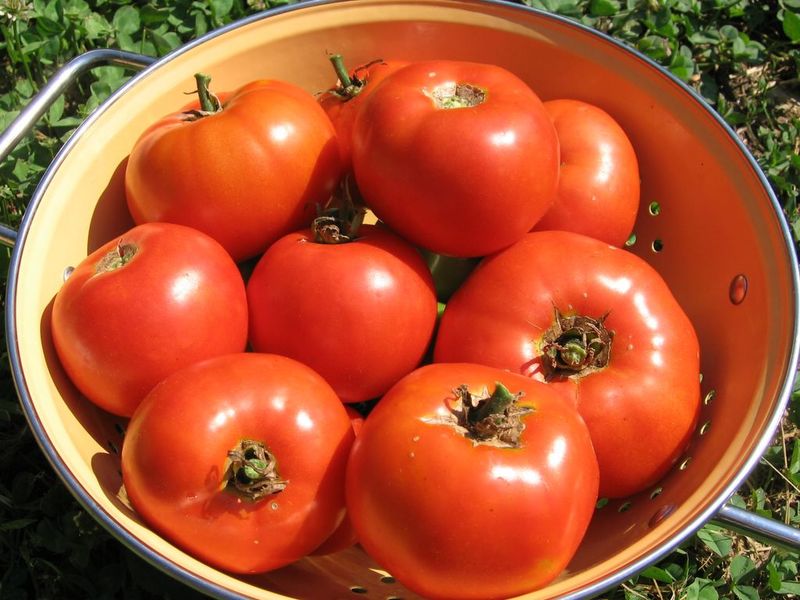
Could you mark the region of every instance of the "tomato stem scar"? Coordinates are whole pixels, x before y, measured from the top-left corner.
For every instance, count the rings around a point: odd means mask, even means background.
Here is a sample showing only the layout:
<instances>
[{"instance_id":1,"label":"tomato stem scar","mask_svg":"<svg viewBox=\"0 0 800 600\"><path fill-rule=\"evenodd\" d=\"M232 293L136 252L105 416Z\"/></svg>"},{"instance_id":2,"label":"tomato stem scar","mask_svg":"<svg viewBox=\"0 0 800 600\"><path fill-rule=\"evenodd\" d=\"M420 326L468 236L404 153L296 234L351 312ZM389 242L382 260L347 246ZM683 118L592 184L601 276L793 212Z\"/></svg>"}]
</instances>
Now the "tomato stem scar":
<instances>
[{"instance_id":1,"label":"tomato stem scar","mask_svg":"<svg viewBox=\"0 0 800 600\"><path fill-rule=\"evenodd\" d=\"M460 401L456 407L450 407L458 425L467 431L469 437L480 442L519 448L521 435L525 428L521 417L533 411L532 408L519 406L518 401L524 396L523 392L512 394L501 382L495 382L495 390L490 395L486 388L479 394L473 394L464 383L454 390L455 398Z\"/></svg>"},{"instance_id":2,"label":"tomato stem scar","mask_svg":"<svg viewBox=\"0 0 800 600\"><path fill-rule=\"evenodd\" d=\"M124 266L130 262L138 251L138 247L132 243L124 243L120 240L117 244L114 249L110 251L100 259L96 265L95 270L95 274L103 273L115 270Z\"/></svg>"},{"instance_id":3,"label":"tomato stem scar","mask_svg":"<svg viewBox=\"0 0 800 600\"><path fill-rule=\"evenodd\" d=\"M423 90L424 93L432 99L437 109L452 109L473 107L485 102L487 94L486 90L474 85L467 83L461 83L449 82L435 87L432 91Z\"/></svg>"},{"instance_id":4,"label":"tomato stem scar","mask_svg":"<svg viewBox=\"0 0 800 600\"><path fill-rule=\"evenodd\" d=\"M234 491L248 500L255 501L267 496L282 492L287 486L288 482L280 477L277 467L277 459L267 449L264 443L258 441L242 439L237 446L228 452L228 464L224 477L226 488Z\"/></svg>"},{"instance_id":5,"label":"tomato stem scar","mask_svg":"<svg viewBox=\"0 0 800 600\"><path fill-rule=\"evenodd\" d=\"M597 319L580 315L565 316L555 307L554 323L544 334L541 362L545 380L549 381L557 377L584 376L602 369L606 367L610 359L613 333L603 325L608 313Z\"/></svg>"}]
</instances>

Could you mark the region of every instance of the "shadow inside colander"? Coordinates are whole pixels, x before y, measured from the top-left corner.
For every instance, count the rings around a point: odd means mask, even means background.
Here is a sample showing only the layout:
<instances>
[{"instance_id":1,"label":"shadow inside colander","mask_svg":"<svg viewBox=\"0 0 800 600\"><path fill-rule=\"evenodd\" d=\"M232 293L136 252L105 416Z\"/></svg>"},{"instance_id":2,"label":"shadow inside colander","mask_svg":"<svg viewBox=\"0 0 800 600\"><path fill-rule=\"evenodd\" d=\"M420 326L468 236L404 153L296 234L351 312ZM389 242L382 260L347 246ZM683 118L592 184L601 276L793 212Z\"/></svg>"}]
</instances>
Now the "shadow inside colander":
<instances>
[{"instance_id":1,"label":"shadow inside colander","mask_svg":"<svg viewBox=\"0 0 800 600\"><path fill-rule=\"evenodd\" d=\"M60 362L53 343L51 329L51 319L54 297L48 304L43 312L40 323L41 346L45 362L52 381L63 403L58 405L59 410L67 410L99 446L111 452L117 451L122 445L122 435L126 420L100 409L79 392L67 375ZM96 450L82 447L78 449L83 454ZM82 443L83 433L72 438ZM67 420L62 418L61 421L66 424Z\"/></svg>"},{"instance_id":2,"label":"shadow inside colander","mask_svg":"<svg viewBox=\"0 0 800 600\"><path fill-rule=\"evenodd\" d=\"M125 196L125 172L128 159L127 157L118 164L98 200L91 218L87 239L87 255L111 240L124 233L133 227L134 223L127 207Z\"/></svg>"}]
</instances>

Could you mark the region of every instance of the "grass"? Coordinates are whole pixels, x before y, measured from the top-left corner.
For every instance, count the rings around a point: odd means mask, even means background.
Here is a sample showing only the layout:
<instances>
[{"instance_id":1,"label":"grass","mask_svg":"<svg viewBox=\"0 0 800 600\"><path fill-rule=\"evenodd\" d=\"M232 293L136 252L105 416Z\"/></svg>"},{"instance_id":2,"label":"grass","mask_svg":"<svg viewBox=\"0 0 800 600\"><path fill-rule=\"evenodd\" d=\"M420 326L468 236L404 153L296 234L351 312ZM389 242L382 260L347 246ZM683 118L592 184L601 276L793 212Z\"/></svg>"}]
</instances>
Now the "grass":
<instances>
[{"instance_id":1,"label":"grass","mask_svg":"<svg viewBox=\"0 0 800 600\"><path fill-rule=\"evenodd\" d=\"M798 99L798 69L800 62L800 0L779 0L766 3L744 0L526 0L529 5L568 16L617 37L646 54L697 90L733 127L755 155L778 196L796 239L800 241L800 147L800 103ZM27 428L12 386L6 354L0 359L0 597L9 600L32 598L192 598L198 595L150 567L115 540L83 511L55 476ZM158 56L209 30L280 2L232 0L152 0L134 5L122 0L98 0L91 5L83 0L1 0L0 11L0 128L4 128L60 64L91 48L113 47ZM797 553L779 551L708 524L675 552L602 597L610 600L659 599L713 600L721 598L753 599L800 596ZM123 82L124 72L107 66L81 78L78 85L52 107L30 135L0 167L0 220L16 226L41 174L76 125ZM800 391L794 397L779 432L758 467L733 499L734 503L785 522L800 526ZM8 252L0 250L2 284L4 289Z\"/></svg>"}]
</instances>

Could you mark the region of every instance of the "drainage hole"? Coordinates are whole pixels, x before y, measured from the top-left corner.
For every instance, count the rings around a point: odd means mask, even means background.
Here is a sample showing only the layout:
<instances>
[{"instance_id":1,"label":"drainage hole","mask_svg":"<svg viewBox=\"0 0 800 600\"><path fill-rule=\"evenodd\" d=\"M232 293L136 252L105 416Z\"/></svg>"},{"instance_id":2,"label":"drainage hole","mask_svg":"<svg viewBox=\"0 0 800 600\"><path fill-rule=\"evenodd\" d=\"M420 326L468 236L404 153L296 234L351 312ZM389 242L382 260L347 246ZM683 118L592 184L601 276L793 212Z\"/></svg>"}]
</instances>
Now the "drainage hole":
<instances>
[{"instance_id":1,"label":"drainage hole","mask_svg":"<svg viewBox=\"0 0 800 600\"><path fill-rule=\"evenodd\" d=\"M601 509L606 506L609 502L609 498L599 498L596 503L596 509Z\"/></svg>"},{"instance_id":2,"label":"drainage hole","mask_svg":"<svg viewBox=\"0 0 800 600\"><path fill-rule=\"evenodd\" d=\"M654 201L649 204L648 209L649 213L653 216L656 216L660 214L660 205L658 202Z\"/></svg>"},{"instance_id":3,"label":"drainage hole","mask_svg":"<svg viewBox=\"0 0 800 600\"><path fill-rule=\"evenodd\" d=\"M108 446L113 454L119 454L119 450L117 446L112 442L110 441L111 440L107 441Z\"/></svg>"},{"instance_id":4,"label":"drainage hole","mask_svg":"<svg viewBox=\"0 0 800 600\"><path fill-rule=\"evenodd\" d=\"M637 237L635 233L631 233L631 234L625 243L625 246L629 247L633 246L636 242L637 241Z\"/></svg>"},{"instance_id":5,"label":"drainage hole","mask_svg":"<svg viewBox=\"0 0 800 600\"><path fill-rule=\"evenodd\" d=\"M629 501L625 501L619 506L618 511L619 513L623 513L628 511L631 507L633 502Z\"/></svg>"},{"instance_id":6,"label":"drainage hole","mask_svg":"<svg viewBox=\"0 0 800 600\"><path fill-rule=\"evenodd\" d=\"M691 457L687 457L680 463L679 468L679 470L683 471L687 468L691 461Z\"/></svg>"},{"instance_id":7,"label":"drainage hole","mask_svg":"<svg viewBox=\"0 0 800 600\"><path fill-rule=\"evenodd\" d=\"M654 499L660 495L663 491L663 487L656 487L650 494L650 499Z\"/></svg>"},{"instance_id":8,"label":"drainage hole","mask_svg":"<svg viewBox=\"0 0 800 600\"><path fill-rule=\"evenodd\" d=\"M699 433L701 436L706 434L709 429L711 424L711 420L707 420L709 421L704 422L699 429Z\"/></svg>"},{"instance_id":9,"label":"drainage hole","mask_svg":"<svg viewBox=\"0 0 800 600\"><path fill-rule=\"evenodd\" d=\"M703 400L703 405L708 405L713 401L716 396L716 391L712 388L705 396Z\"/></svg>"},{"instance_id":10,"label":"drainage hole","mask_svg":"<svg viewBox=\"0 0 800 600\"><path fill-rule=\"evenodd\" d=\"M356 585L350 587L350 591L355 594L365 594L369 591L367 589L361 586Z\"/></svg>"},{"instance_id":11,"label":"drainage hole","mask_svg":"<svg viewBox=\"0 0 800 600\"><path fill-rule=\"evenodd\" d=\"M380 582L385 584L389 584L390 585L395 583L396 581L394 577L390 576L384 576L380 578Z\"/></svg>"},{"instance_id":12,"label":"drainage hole","mask_svg":"<svg viewBox=\"0 0 800 600\"><path fill-rule=\"evenodd\" d=\"M663 241L659 239L655 239L652 243L651 247L654 252L658 253L662 251L664 246Z\"/></svg>"}]
</instances>

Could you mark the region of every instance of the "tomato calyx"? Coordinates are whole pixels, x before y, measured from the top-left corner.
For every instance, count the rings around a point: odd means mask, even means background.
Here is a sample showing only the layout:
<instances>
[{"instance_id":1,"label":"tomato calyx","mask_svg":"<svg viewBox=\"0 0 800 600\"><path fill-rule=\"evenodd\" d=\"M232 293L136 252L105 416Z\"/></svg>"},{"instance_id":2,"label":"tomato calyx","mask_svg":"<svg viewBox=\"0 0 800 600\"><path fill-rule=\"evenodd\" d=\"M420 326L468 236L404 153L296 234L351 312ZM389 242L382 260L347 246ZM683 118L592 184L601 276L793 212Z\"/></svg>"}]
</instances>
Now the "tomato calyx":
<instances>
[{"instance_id":1,"label":"tomato calyx","mask_svg":"<svg viewBox=\"0 0 800 600\"><path fill-rule=\"evenodd\" d=\"M351 75L346 68L341 54L330 54L329 59L337 75L339 81L337 86L326 91L345 102L355 97L363 90L367 83L367 78L360 75L361 72L367 72L370 67L376 64L384 63L383 59L376 59L355 69Z\"/></svg>"},{"instance_id":2,"label":"tomato calyx","mask_svg":"<svg viewBox=\"0 0 800 600\"><path fill-rule=\"evenodd\" d=\"M352 190L350 180L348 176L340 185L339 192L325 208L318 208L318 215L313 221L311 227L314 242L324 244L340 244L355 240L358 236L358 231L364 219L366 212L361 203L357 202L354 197L357 193Z\"/></svg>"},{"instance_id":3,"label":"tomato calyx","mask_svg":"<svg viewBox=\"0 0 800 600\"><path fill-rule=\"evenodd\" d=\"M131 261L138 251L138 246L132 243L125 243L120 240L113 250L104 255L97 263L95 267L95 274L109 272L121 268Z\"/></svg>"},{"instance_id":4,"label":"tomato calyx","mask_svg":"<svg viewBox=\"0 0 800 600\"><path fill-rule=\"evenodd\" d=\"M211 79L208 75L201 73L196 73L194 76L197 88L196 92L198 96L200 104L200 109L186 111L187 120L194 121L217 113L222 111L222 104L218 97L210 91L209 86Z\"/></svg>"},{"instance_id":5,"label":"tomato calyx","mask_svg":"<svg viewBox=\"0 0 800 600\"><path fill-rule=\"evenodd\" d=\"M608 313L598 318L576 315L565 316L555 307L554 325L543 335L542 359L541 364L546 382L559 377L583 376L604 369L610 360L613 333L603 325Z\"/></svg>"},{"instance_id":6,"label":"tomato calyx","mask_svg":"<svg viewBox=\"0 0 800 600\"><path fill-rule=\"evenodd\" d=\"M269 452L262 442L246 439L242 439L237 446L228 452L228 465L223 478L226 489L231 490L248 500L257 501L265 497L281 492L287 487L288 481L281 478L277 468L277 460L273 454Z\"/></svg>"},{"instance_id":7,"label":"tomato calyx","mask_svg":"<svg viewBox=\"0 0 800 600\"><path fill-rule=\"evenodd\" d=\"M465 437L472 440L474 445L484 444L498 447L517 448L521 445L521 435L526 427L521 417L533 411L533 408L520 406L518 402L524 395L523 391L513 394L501 382L495 382L495 388L491 394L485 386L479 393L472 393L466 384L462 384L453 390L455 402L449 403L450 417L430 420L432 422L451 425Z\"/></svg>"},{"instance_id":8,"label":"tomato calyx","mask_svg":"<svg viewBox=\"0 0 800 600\"><path fill-rule=\"evenodd\" d=\"M476 106L486 101L487 95L486 90L472 84L466 83L447 82L430 90L424 89L423 93L431 99L437 109L448 109L468 108Z\"/></svg>"}]
</instances>

